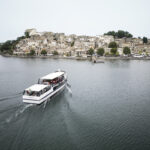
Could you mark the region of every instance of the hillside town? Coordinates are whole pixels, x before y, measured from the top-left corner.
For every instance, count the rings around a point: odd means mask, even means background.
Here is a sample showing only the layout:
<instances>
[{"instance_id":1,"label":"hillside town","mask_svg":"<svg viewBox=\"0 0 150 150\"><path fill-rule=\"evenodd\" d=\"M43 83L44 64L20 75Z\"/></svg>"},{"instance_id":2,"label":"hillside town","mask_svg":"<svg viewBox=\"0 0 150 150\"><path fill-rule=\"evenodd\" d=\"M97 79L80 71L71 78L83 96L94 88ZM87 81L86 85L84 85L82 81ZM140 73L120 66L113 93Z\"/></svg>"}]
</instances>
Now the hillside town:
<instances>
[{"instance_id":1,"label":"hillside town","mask_svg":"<svg viewBox=\"0 0 150 150\"><path fill-rule=\"evenodd\" d=\"M130 55L149 56L150 54L150 39L147 39L147 43L143 43L143 39L141 38L137 38L129 37L131 38L126 37L120 38L115 38L114 36L110 35L87 36L83 35L84 36L78 36L74 34L70 35L66 35L63 33L43 32L39 32L35 29L28 29L24 32L28 35L27 37L22 39L17 43L13 52L14 55L26 55L31 53L31 51L34 51L33 55L37 56L46 55L46 56L57 55L68 57L88 57L89 53L88 54L89 49L93 49L94 50L94 54L96 54L97 49L102 48L104 49L104 56L109 56L110 53L111 55L111 47L109 47L110 42L115 42L117 45L117 50L118 56L124 56L124 52L123 51L125 47L127 47L131 50Z\"/></svg>"}]
</instances>

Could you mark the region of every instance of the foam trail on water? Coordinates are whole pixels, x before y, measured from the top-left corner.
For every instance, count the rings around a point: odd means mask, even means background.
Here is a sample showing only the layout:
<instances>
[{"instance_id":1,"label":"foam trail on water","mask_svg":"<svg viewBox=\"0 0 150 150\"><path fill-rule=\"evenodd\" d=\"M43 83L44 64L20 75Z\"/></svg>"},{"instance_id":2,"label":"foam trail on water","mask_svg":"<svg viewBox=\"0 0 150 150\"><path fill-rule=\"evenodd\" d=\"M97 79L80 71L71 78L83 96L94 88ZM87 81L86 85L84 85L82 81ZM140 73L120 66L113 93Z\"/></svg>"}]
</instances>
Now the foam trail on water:
<instances>
[{"instance_id":1,"label":"foam trail on water","mask_svg":"<svg viewBox=\"0 0 150 150\"><path fill-rule=\"evenodd\" d=\"M9 123L13 118L13 116L10 116L10 117L6 119L6 123Z\"/></svg>"},{"instance_id":2,"label":"foam trail on water","mask_svg":"<svg viewBox=\"0 0 150 150\"><path fill-rule=\"evenodd\" d=\"M24 106L22 110L20 110L20 113L22 113L28 108L33 106L33 104L27 104L26 106L25 104L25 108Z\"/></svg>"},{"instance_id":3,"label":"foam trail on water","mask_svg":"<svg viewBox=\"0 0 150 150\"><path fill-rule=\"evenodd\" d=\"M72 91L70 87L69 88L68 83L66 87L68 91L72 96Z\"/></svg>"},{"instance_id":4,"label":"foam trail on water","mask_svg":"<svg viewBox=\"0 0 150 150\"><path fill-rule=\"evenodd\" d=\"M71 86L68 82L67 85L68 87L72 87Z\"/></svg>"},{"instance_id":5,"label":"foam trail on water","mask_svg":"<svg viewBox=\"0 0 150 150\"><path fill-rule=\"evenodd\" d=\"M31 107L35 104L25 104L27 105L23 105L23 107L18 109L17 111L7 118L5 120L6 123L10 123L13 119L14 120L27 109L30 107Z\"/></svg>"},{"instance_id":6,"label":"foam trail on water","mask_svg":"<svg viewBox=\"0 0 150 150\"><path fill-rule=\"evenodd\" d=\"M33 106L33 104L28 104L26 105L22 108L22 109L17 112L16 111L15 117L16 117L21 114L27 109L28 109L28 108Z\"/></svg>"},{"instance_id":7,"label":"foam trail on water","mask_svg":"<svg viewBox=\"0 0 150 150\"><path fill-rule=\"evenodd\" d=\"M46 105L48 100L47 99L44 103L43 109L44 108L45 110Z\"/></svg>"},{"instance_id":8,"label":"foam trail on water","mask_svg":"<svg viewBox=\"0 0 150 150\"><path fill-rule=\"evenodd\" d=\"M17 93L16 94L5 97L0 98L0 101L9 100L9 99L17 97L21 95L23 93L21 92Z\"/></svg>"}]
</instances>

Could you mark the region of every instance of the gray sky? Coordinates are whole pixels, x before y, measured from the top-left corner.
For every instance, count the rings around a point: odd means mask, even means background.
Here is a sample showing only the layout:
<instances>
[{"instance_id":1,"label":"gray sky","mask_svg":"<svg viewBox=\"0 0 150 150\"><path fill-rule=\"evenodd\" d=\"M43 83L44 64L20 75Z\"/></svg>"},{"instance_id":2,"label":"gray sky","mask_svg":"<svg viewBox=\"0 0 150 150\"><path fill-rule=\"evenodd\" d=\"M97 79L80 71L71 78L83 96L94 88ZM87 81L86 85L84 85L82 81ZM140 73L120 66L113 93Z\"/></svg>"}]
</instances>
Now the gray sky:
<instances>
[{"instance_id":1,"label":"gray sky","mask_svg":"<svg viewBox=\"0 0 150 150\"><path fill-rule=\"evenodd\" d=\"M24 34L25 29L30 28L35 28L39 31L63 32L66 34L91 35L99 35L111 30L116 30L120 29L130 31L135 37L142 36L146 36L150 38L150 0L0 0L0 19L1 17L0 26L0 42L3 42L7 40L11 40L15 38Z\"/></svg>"}]
</instances>

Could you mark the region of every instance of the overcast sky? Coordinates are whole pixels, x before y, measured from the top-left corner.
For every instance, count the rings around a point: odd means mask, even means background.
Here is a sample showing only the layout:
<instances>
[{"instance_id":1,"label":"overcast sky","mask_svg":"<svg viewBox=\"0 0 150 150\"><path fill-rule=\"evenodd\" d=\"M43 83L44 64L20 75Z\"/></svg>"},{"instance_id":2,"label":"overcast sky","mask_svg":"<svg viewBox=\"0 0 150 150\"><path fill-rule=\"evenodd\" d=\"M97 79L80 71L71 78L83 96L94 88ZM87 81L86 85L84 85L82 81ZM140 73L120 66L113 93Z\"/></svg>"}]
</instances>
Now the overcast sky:
<instances>
[{"instance_id":1,"label":"overcast sky","mask_svg":"<svg viewBox=\"0 0 150 150\"><path fill-rule=\"evenodd\" d=\"M142 36L146 36L150 38L150 0L0 0L0 42L3 42L7 40L17 39L15 38L24 34L25 29L31 28L35 28L39 31L63 32L66 34L91 35L100 35L106 32L111 30L115 30L115 31L120 29L128 31L132 33L135 37Z\"/></svg>"}]
</instances>

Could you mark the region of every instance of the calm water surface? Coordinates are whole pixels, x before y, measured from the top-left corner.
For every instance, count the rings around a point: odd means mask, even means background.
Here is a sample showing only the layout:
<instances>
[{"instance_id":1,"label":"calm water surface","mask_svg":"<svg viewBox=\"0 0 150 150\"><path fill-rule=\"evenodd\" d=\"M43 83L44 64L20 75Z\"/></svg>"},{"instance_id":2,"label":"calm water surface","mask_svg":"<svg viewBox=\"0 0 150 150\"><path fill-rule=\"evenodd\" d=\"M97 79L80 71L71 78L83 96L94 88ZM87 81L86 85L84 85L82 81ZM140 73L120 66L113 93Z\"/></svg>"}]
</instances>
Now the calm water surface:
<instances>
[{"instance_id":1,"label":"calm water surface","mask_svg":"<svg viewBox=\"0 0 150 150\"><path fill-rule=\"evenodd\" d=\"M149 150L150 148L150 66L150 61L135 60L129 61L123 61L119 60L113 61L107 61L103 64L93 64L88 61L62 60L52 59L36 59L6 58L0 56L0 150ZM38 105L23 104L21 94L18 94L29 86L37 82L38 78L51 72L59 68L66 70L68 74L68 81L71 85L71 90L66 90L59 95L55 96L46 104Z\"/></svg>"}]
</instances>

